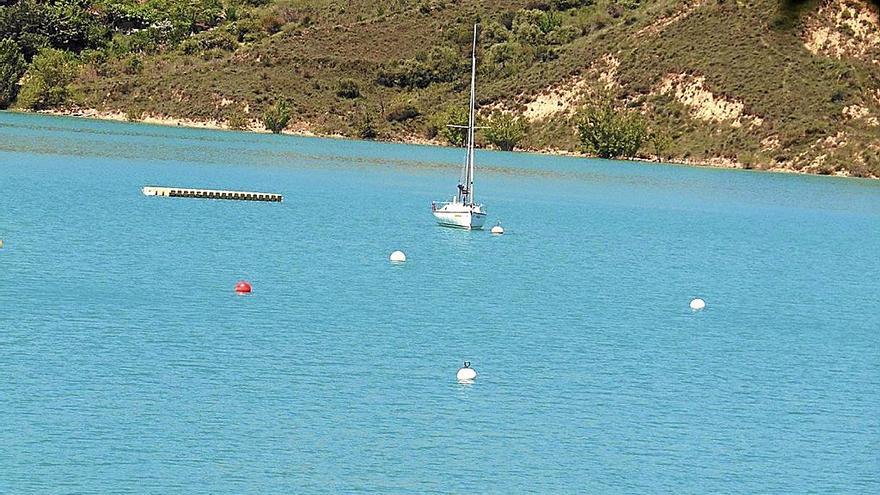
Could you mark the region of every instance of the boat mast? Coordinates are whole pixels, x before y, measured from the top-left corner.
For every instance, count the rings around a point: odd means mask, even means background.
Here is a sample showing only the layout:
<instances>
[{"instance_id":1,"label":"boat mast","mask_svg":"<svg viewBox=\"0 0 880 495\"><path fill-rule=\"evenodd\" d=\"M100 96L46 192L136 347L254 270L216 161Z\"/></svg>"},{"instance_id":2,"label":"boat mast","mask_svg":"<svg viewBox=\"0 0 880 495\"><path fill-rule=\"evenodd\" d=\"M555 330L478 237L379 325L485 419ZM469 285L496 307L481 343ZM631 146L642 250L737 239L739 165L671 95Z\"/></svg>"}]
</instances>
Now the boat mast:
<instances>
[{"instance_id":1,"label":"boat mast","mask_svg":"<svg viewBox=\"0 0 880 495\"><path fill-rule=\"evenodd\" d=\"M473 205L474 201L473 182L474 184L474 151L475 117L475 84L476 60L477 24L475 24L474 29L472 51L472 65L470 91L468 133L468 145L466 167L467 167L465 181L467 199L463 202Z\"/></svg>"}]
</instances>

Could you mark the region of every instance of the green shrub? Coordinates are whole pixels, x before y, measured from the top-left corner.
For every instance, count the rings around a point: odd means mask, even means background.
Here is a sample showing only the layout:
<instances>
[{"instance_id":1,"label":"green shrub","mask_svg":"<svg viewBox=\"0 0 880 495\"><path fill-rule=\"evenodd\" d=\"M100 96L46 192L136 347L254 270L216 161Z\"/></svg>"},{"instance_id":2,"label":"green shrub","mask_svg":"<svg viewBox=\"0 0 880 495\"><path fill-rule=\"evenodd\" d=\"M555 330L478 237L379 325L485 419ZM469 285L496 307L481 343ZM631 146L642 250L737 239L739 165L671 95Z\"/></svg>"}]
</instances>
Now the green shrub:
<instances>
[{"instance_id":1,"label":"green shrub","mask_svg":"<svg viewBox=\"0 0 880 495\"><path fill-rule=\"evenodd\" d=\"M180 48L185 54L193 55L206 52L213 50L228 51L234 51L238 44L236 35L227 31L219 29L208 31L192 36L181 43Z\"/></svg>"},{"instance_id":2,"label":"green shrub","mask_svg":"<svg viewBox=\"0 0 880 495\"><path fill-rule=\"evenodd\" d=\"M480 41L485 46L490 46L499 43L503 43L509 41L511 36L507 28L497 21L488 21L481 27L480 34Z\"/></svg>"},{"instance_id":3,"label":"green shrub","mask_svg":"<svg viewBox=\"0 0 880 495\"><path fill-rule=\"evenodd\" d=\"M366 117L361 119L357 124L357 132L358 136L362 139L366 139L370 140L374 139L378 136L378 132L371 118Z\"/></svg>"},{"instance_id":4,"label":"green shrub","mask_svg":"<svg viewBox=\"0 0 880 495\"><path fill-rule=\"evenodd\" d=\"M237 41L241 43L246 42L252 42L260 39L264 37L265 33L262 29L258 18L248 15L250 16L243 17L230 24L227 27L228 32L234 36Z\"/></svg>"},{"instance_id":5,"label":"green shrub","mask_svg":"<svg viewBox=\"0 0 880 495\"><path fill-rule=\"evenodd\" d=\"M78 65L73 55L67 52L50 48L46 48L40 51L34 59L25 76L17 102L20 107L38 110L62 105L70 95L69 85L77 75Z\"/></svg>"},{"instance_id":6,"label":"green shrub","mask_svg":"<svg viewBox=\"0 0 880 495\"><path fill-rule=\"evenodd\" d=\"M403 122L417 117L421 114L416 107L410 104L395 105L388 113L387 118L388 121L397 122Z\"/></svg>"},{"instance_id":7,"label":"green shrub","mask_svg":"<svg viewBox=\"0 0 880 495\"><path fill-rule=\"evenodd\" d=\"M285 129L291 118L290 112L287 103L283 100L278 100L275 104L270 107L263 113L262 119L265 128L275 134L279 134Z\"/></svg>"},{"instance_id":8,"label":"green shrub","mask_svg":"<svg viewBox=\"0 0 880 495\"><path fill-rule=\"evenodd\" d=\"M502 150L507 151L512 151L525 136L527 129L527 123L522 117L516 117L510 113L496 112L491 116L488 127L484 133L488 142Z\"/></svg>"},{"instance_id":9,"label":"green shrub","mask_svg":"<svg viewBox=\"0 0 880 495\"><path fill-rule=\"evenodd\" d=\"M126 120L130 122L135 122L140 121L143 117L145 112L141 107L136 105L132 105L126 109L125 116L126 114Z\"/></svg>"},{"instance_id":10,"label":"green shrub","mask_svg":"<svg viewBox=\"0 0 880 495\"><path fill-rule=\"evenodd\" d=\"M279 13L272 11L265 12L261 17L259 21L263 31L271 35L280 32L281 28L284 26L285 22L284 18Z\"/></svg>"},{"instance_id":11,"label":"green shrub","mask_svg":"<svg viewBox=\"0 0 880 495\"><path fill-rule=\"evenodd\" d=\"M236 109L229 114L227 118L227 126L231 129L238 130L242 130L247 129L249 124L247 116L244 111L240 109Z\"/></svg>"},{"instance_id":12,"label":"green shrub","mask_svg":"<svg viewBox=\"0 0 880 495\"><path fill-rule=\"evenodd\" d=\"M610 98L606 97L583 110L577 124L578 131L581 143L585 151L603 158L633 157L637 154L646 136L646 127L644 121L638 113L633 111L616 110Z\"/></svg>"},{"instance_id":13,"label":"green shrub","mask_svg":"<svg viewBox=\"0 0 880 495\"><path fill-rule=\"evenodd\" d=\"M187 35L207 30L217 26L224 20L224 8L221 0L190 0L183 2L172 0L152 0L146 4L153 11L152 15L161 19L171 24L175 39L181 39Z\"/></svg>"},{"instance_id":14,"label":"green shrub","mask_svg":"<svg viewBox=\"0 0 880 495\"><path fill-rule=\"evenodd\" d=\"M453 107L434 116L431 120L428 131L428 136L433 138L438 136L452 145L457 146L463 146L466 142L467 135L468 113L466 109L457 107ZM450 125L461 126L466 127L450 127Z\"/></svg>"},{"instance_id":15,"label":"green shrub","mask_svg":"<svg viewBox=\"0 0 880 495\"><path fill-rule=\"evenodd\" d=\"M148 28L128 35L126 41L127 51L134 53L154 53L158 51L162 45L168 42L171 35L159 29Z\"/></svg>"},{"instance_id":16,"label":"green shrub","mask_svg":"<svg viewBox=\"0 0 880 495\"><path fill-rule=\"evenodd\" d=\"M580 29L574 26L562 26L547 35L547 43L554 45L563 45L574 41L580 34Z\"/></svg>"},{"instance_id":17,"label":"green shrub","mask_svg":"<svg viewBox=\"0 0 880 495\"><path fill-rule=\"evenodd\" d=\"M522 9L515 14L511 29L518 42L534 45L544 44L544 36L545 32L539 25L545 17L545 12L535 9ZM546 22L549 26L549 18Z\"/></svg>"},{"instance_id":18,"label":"green shrub","mask_svg":"<svg viewBox=\"0 0 880 495\"><path fill-rule=\"evenodd\" d=\"M557 10L562 11L574 8L587 7L591 6L595 4L595 0L550 0L550 6Z\"/></svg>"},{"instance_id":19,"label":"green shrub","mask_svg":"<svg viewBox=\"0 0 880 495\"><path fill-rule=\"evenodd\" d=\"M747 170L763 168L763 157L758 153L750 151L744 151L737 154L736 161L742 168Z\"/></svg>"},{"instance_id":20,"label":"green shrub","mask_svg":"<svg viewBox=\"0 0 880 495\"><path fill-rule=\"evenodd\" d=\"M487 56L489 63L495 65L498 70L511 76L517 63L528 65L532 62L533 54L530 50L526 50L521 44L515 41L507 41L509 42L496 43L489 48Z\"/></svg>"},{"instance_id":21,"label":"green shrub","mask_svg":"<svg viewBox=\"0 0 880 495\"><path fill-rule=\"evenodd\" d=\"M24 73L26 69L25 59L17 43L9 39L4 39L0 41L0 109L7 108L14 100L18 92L18 81Z\"/></svg>"},{"instance_id":22,"label":"green shrub","mask_svg":"<svg viewBox=\"0 0 880 495\"><path fill-rule=\"evenodd\" d=\"M515 38L522 43L528 44L536 47L545 44L558 44L570 42L578 33L576 28L562 28L562 16L555 10L544 11L536 9L522 9L516 13L512 21L511 30Z\"/></svg>"},{"instance_id":23,"label":"green shrub","mask_svg":"<svg viewBox=\"0 0 880 495\"><path fill-rule=\"evenodd\" d=\"M578 11L574 21L575 27L580 30L580 35L586 35L592 32L601 30L604 28L613 24L613 20L606 10L602 9L587 9Z\"/></svg>"},{"instance_id":24,"label":"green shrub","mask_svg":"<svg viewBox=\"0 0 880 495\"><path fill-rule=\"evenodd\" d=\"M336 95L343 98L347 98L352 99L360 97L360 90L357 82L349 78L345 78L338 81Z\"/></svg>"},{"instance_id":25,"label":"green shrub","mask_svg":"<svg viewBox=\"0 0 880 495\"><path fill-rule=\"evenodd\" d=\"M377 78L377 83L387 87L424 88L433 83L446 82L452 82L464 74L462 67L462 59L454 49L447 46L434 47L428 54L422 54L412 59L399 60L381 69Z\"/></svg>"},{"instance_id":26,"label":"green shrub","mask_svg":"<svg viewBox=\"0 0 880 495\"><path fill-rule=\"evenodd\" d=\"M658 162L663 160L666 156L665 154L672 143L671 136L667 130L657 129L650 132L647 138L653 150L655 157Z\"/></svg>"},{"instance_id":27,"label":"green shrub","mask_svg":"<svg viewBox=\"0 0 880 495\"><path fill-rule=\"evenodd\" d=\"M538 23L537 24L539 28L544 34L547 34L562 26L562 19L558 12L551 10L543 13L538 19Z\"/></svg>"},{"instance_id":28,"label":"green shrub","mask_svg":"<svg viewBox=\"0 0 880 495\"><path fill-rule=\"evenodd\" d=\"M124 69L125 73L129 74L134 75L140 74L143 70L143 63L139 57L132 55L128 59L125 63Z\"/></svg>"},{"instance_id":29,"label":"green shrub","mask_svg":"<svg viewBox=\"0 0 880 495\"><path fill-rule=\"evenodd\" d=\"M22 0L17 2L0 2L9 5L0 9L0 38L10 38L18 42L27 59L33 57L41 47L47 46L76 52L98 46L109 36L109 30L99 22L99 18L90 11L90 2L73 0L54 1Z\"/></svg>"},{"instance_id":30,"label":"green shrub","mask_svg":"<svg viewBox=\"0 0 880 495\"><path fill-rule=\"evenodd\" d=\"M778 2L777 11L770 24L773 28L782 30L791 29L797 26L801 18L817 7L817 2L814 0L782 0ZM842 12L848 12L845 8Z\"/></svg>"}]
</instances>

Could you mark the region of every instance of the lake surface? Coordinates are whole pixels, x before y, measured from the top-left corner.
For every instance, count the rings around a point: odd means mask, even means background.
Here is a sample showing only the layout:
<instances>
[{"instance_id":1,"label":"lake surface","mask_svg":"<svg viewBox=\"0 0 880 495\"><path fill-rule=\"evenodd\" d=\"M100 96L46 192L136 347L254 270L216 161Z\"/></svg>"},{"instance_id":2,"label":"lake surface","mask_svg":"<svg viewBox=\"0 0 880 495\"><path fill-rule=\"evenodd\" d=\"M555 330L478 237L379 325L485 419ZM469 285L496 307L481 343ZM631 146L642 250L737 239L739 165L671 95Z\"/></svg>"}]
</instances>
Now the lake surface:
<instances>
[{"instance_id":1,"label":"lake surface","mask_svg":"<svg viewBox=\"0 0 880 495\"><path fill-rule=\"evenodd\" d=\"M489 226L502 219L505 236L436 227L429 203L453 195L464 153L457 149L224 132L0 112L0 368L0 492L14 494L101 493L879 493L880 478L880 182L478 151L476 195L490 210ZM147 184L278 192L286 197L281 204L147 197L140 190ZM473 385L457 384L454 373L465 359L480 373ZM240 278L252 282L254 294L237 297L232 289ZM394 266L387 257L396 248L405 251L410 261ZM687 306L694 296L706 299L707 309L694 313Z\"/></svg>"}]
</instances>

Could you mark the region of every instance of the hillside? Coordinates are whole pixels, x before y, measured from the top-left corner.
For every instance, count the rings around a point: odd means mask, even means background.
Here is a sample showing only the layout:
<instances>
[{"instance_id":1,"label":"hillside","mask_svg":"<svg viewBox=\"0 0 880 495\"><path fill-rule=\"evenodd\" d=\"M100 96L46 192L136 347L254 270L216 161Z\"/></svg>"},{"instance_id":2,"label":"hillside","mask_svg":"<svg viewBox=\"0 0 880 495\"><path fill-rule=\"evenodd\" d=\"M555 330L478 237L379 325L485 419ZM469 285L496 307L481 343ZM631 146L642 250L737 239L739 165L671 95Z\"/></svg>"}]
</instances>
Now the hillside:
<instances>
[{"instance_id":1,"label":"hillside","mask_svg":"<svg viewBox=\"0 0 880 495\"><path fill-rule=\"evenodd\" d=\"M287 101L291 115L287 130L382 139L441 140L443 127L466 102L470 26L480 22L479 104L481 117L488 119L493 112L511 113L529 121L520 149L576 152L582 149L576 126L586 107L605 101L621 114L637 115L647 131L635 154L642 158L877 178L880 174L880 27L877 5L860 0L696 0L680 2L664 0L397 0L387 3L317 0L286 1L200 0L184 3L198 10L181 13L173 0L140 1L48 2L54 5L73 4L91 25L80 41L59 43L51 32L37 49L22 49L22 57L29 65L14 105L33 108L121 112L136 120L146 116L190 119L240 127L260 127L263 112L278 101ZM31 75L46 44L73 54L69 89L59 98L34 99ZM29 28L0 11L0 35L25 47ZM24 2L6 2L2 10L21 9Z\"/></svg>"}]
</instances>

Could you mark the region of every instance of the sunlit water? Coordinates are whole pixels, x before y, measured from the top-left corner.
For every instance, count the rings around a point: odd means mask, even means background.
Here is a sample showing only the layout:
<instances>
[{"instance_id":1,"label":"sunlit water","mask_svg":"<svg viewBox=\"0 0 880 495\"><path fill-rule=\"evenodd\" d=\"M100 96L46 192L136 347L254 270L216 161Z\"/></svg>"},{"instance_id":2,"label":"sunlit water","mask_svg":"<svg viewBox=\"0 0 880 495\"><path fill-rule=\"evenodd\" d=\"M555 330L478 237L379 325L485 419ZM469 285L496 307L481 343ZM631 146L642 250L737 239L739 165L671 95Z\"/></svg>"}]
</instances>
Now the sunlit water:
<instances>
[{"instance_id":1,"label":"sunlit water","mask_svg":"<svg viewBox=\"0 0 880 495\"><path fill-rule=\"evenodd\" d=\"M439 228L430 214L430 202L454 194L462 151L451 149L160 127L7 113L0 115L0 352L0 493L85 493L879 493L880 477L880 186L877 182L478 151L477 196L508 232L503 236ZM281 204L145 197L140 188L148 184L265 191L285 194ZM472 386L455 382L456 370L467 359L480 374ZM252 296L235 296L232 287L242 278L254 284ZM393 266L387 256L396 248L405 251L410 261ZM699 295L708 308L694 314L687 304Z\"/></svg>"}]
</instances>

